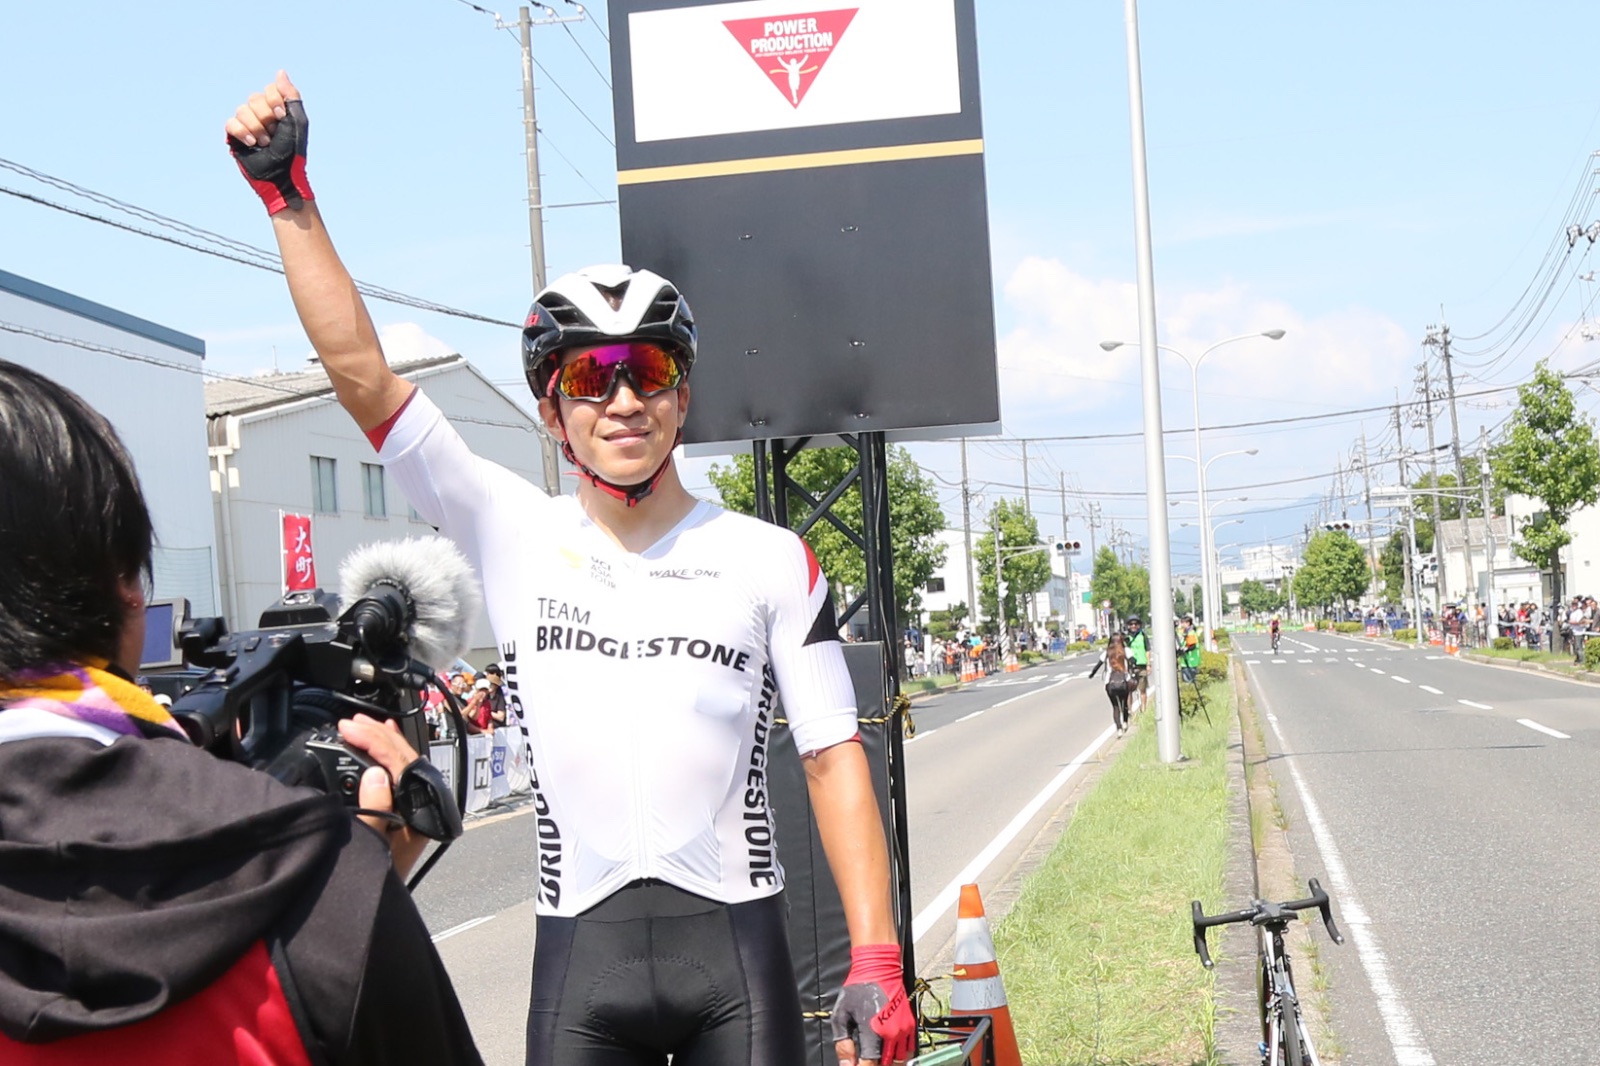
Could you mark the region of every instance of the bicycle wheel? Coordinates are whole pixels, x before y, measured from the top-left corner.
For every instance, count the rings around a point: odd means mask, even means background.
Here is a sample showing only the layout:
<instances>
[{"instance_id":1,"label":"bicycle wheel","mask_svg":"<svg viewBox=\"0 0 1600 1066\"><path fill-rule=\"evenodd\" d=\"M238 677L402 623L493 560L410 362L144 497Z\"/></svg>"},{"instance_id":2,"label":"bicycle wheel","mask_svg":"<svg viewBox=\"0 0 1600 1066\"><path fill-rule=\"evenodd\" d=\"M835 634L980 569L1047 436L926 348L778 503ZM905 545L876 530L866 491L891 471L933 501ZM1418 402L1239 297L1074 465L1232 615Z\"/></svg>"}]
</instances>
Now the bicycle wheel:
<instances>
[{"instance_id":1,"label":"bicycle wheel","mask_svg":"<svg viewBox=\"0 0 1600 1066\"><path fill-rule=\"evenodd\" d=\"M1298 1001L1287 968L1280 963L1277 1003L1278 1033L1283 1049L1281 1060L1285 1066L1305 1066L1304 1046L1301 1039Z\"/></svg>"}]
</instances>

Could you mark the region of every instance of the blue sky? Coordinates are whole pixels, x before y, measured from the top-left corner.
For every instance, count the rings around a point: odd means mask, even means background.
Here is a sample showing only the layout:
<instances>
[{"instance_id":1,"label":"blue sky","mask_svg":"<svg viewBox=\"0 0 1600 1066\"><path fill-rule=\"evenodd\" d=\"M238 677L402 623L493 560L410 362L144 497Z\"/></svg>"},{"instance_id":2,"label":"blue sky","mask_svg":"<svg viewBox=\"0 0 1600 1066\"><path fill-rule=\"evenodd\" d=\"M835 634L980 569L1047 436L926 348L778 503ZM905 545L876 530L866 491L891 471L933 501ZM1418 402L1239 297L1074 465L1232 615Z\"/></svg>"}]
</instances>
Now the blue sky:
<instances>
[{"instance_id":1,"label":"blue sky","mask_svg":"<svg viewBox=\"0 0 1600 1066\"><path fill-rule=\"evenodd\" d=\"M1146 0L1140 9L1160 339L1192 354L1230 335L1283 327L1283 341L1248 341L1218 350L1200 368L1202 422L1213 425L1385 404L1408 397L1425 327L1444 314L1459 337L1483 333L1514 307L1567 218L1575 188L1584 225L1598 217L1590 153L1600 147L1600 97L1589 52L1600 22L1593 0L1520 5L1452 2L1307 4ZM358 278L496 318L519 319L530 299L518 58L515 40L461 0L317 3L287 0L270 9L198 3L6 5L1 13L0 157L249 243L270 245L270 227L222 148L221 121L281 65L302 85L312 120L310 175L338 244ZM1095 341L1137 338L1123 7L1117 0L978 0L978 20L1003 415L1008 436L1125 434L1140 427L1137 357L1130 348L1107 356ZM212 369L233 374L298 364L307 352L279 278L0 196L0 267L207 339ZM610 126L607 49L598 27L584 24L535 30L546 201L558 205L615 196ZM1208 434L1205 454L1259 448L1211 467L1212 499L1246 494L1250 501L1217 508L1246 518L1218 539L1256 541L1298 534L1326 480L1226 492L1228 487L1329 473L1356 444L1364 421L1353 418L1304 426ZM1514 347L1475 342L1490 382L1514 381L1546 354L1568 368L1600 358L1577 334L1593 291L1585 239L1568 254L1562 241L1554 295ZM1032 445L1030 482L1054 488L1059 474L1141 534L1143 472L1137 440ZM512 331L378 303L372 308L395 353L460 350L515 392L519 369ZM551 210L546 237L552 273L618 256L616 210L602 206ZM989 501L1023 480L1017 445L973 444L973 471ZM1190 426L1189 370L1162 360L1167 425ZM956 446L930 443L916 453L942 479L958 476ZM84 202L2 168L0 186L84 207ZM1463 406L1463 433L1502 421L1506 407ZM1175 530L1176 570L1192 568L1192 530ZM1170 464L1173 495L1193 489L1192 463ZM1364 420L1372 444L1393 446L1385 415ZM1034 502L1050 532L1059 524L1055 493ZM947 516L959 522L957 495L947 490Z\"/></svg>"}]
</instances>

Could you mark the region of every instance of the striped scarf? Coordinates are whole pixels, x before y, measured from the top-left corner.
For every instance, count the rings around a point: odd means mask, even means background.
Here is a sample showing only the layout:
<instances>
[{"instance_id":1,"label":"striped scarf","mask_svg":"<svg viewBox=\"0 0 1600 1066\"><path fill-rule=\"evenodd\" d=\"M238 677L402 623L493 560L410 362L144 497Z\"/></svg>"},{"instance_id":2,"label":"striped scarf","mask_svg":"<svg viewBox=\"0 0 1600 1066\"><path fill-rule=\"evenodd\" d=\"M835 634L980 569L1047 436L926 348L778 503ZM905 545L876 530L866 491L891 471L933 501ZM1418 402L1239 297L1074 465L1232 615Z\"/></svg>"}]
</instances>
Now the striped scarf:
<instances>
[{"instance_id":1,"label":"striped scarf","mask_svg":"<svg viewBox=\"0 0 1600 1066\"><path fill-rule=\"evenodd\" d=\"M89 723L122 735L152 738L186 734L167 710L139 686L109 671L104 659L82 663L53 663L21 671L12 685L0 685L0 713L13 708L40 710Z\"/></svg>"}]
</instances>

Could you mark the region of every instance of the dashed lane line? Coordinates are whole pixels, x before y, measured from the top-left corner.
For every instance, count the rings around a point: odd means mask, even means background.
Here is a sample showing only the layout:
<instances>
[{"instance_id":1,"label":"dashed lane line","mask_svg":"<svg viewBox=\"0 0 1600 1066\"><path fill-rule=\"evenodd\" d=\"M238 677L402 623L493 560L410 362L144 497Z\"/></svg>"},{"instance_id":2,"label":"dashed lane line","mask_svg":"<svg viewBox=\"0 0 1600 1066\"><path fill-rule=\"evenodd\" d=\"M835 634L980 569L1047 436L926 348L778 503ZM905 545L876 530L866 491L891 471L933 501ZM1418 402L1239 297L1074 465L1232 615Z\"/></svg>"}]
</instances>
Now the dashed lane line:
<instances>
[{"instance_id":1,"label":"dashed lane line","mask_svg":"<svg viewBox=\"0 0 1600 1066\"><path fill-rule=\"evenodd\" d=\"M1463 699L1458 699L1458 703L1477 709L1486 710L1493 710L1492 706L1469 700Z\"/></svg>"},{"instance_id":2,"label":"dashed lane line","mask_svg":"<svg viewBox=\"0 0 1600 1066\"><path fill-rule=\"evenodd\" d=\"M1423 690L1435 695L1443 695L1443 691L1428 685L1418 686Z\"/></svg>"},{"instance_id":3,"label":"dashed lane line","mask_svg":"<svg viewBox=\"0 0 1600 1066\"><path fill-rule=\"evenodd\" d=\"M1391 680L1401 683L1411 684L1409 680L1398 675L1389 675Z\"/></svg>"},{"instance_id":4,"label":"dashed lane line","mask_svg":"<svg viewBox=\"0 0 1600 1066\"><path fill-rule=\"evenodd\" d=\"M1571 739L1570 735L1525 718L1517 720L1519 724L1531 729L1559 739Z\"/></svg>"},{"instance_id":5,"label":"dashed lane line","mask_svg":"<svg viewBox=\"0 0 1600 1066\"><path fill-rule=\"evenodd\" d=\"M1373 672L1382 675L1386 673L1385 671L1379 668L1375 667L1370 667L1371 672Z\"/></svg>"}]
</instances>

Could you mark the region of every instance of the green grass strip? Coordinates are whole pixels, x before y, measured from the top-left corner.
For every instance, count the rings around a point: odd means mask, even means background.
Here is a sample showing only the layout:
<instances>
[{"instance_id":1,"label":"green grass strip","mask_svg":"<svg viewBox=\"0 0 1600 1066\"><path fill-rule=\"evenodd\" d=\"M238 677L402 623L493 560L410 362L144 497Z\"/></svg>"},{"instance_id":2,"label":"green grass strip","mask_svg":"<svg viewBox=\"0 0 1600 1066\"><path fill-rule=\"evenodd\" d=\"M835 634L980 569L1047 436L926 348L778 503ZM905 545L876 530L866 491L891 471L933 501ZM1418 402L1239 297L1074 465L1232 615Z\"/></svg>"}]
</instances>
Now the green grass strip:
<instances>
[{"instance_id":1,"label":"green grass strip","mask_svg":"<svg viewBox=\"0 0 1600 1066\"><path fill-rule=\"evenodd\" d=\"M1079 805L1066 832L1044 864L1027 880L1020 900L995 930L998 957L1025 1062L1045 1066L1199 1065L1213 1061L1213 982L1193 952L1189 920L1189 900L1199 898L1211 912L1219 903L1227 839L1226 747L1233 714L1231 687L1223 681L1207 688L1210 722L1202 716L1183 722L1181 769L1159 763L1153 716L1141 715L1129 742Z\"/></svg>"}]
</instances>

